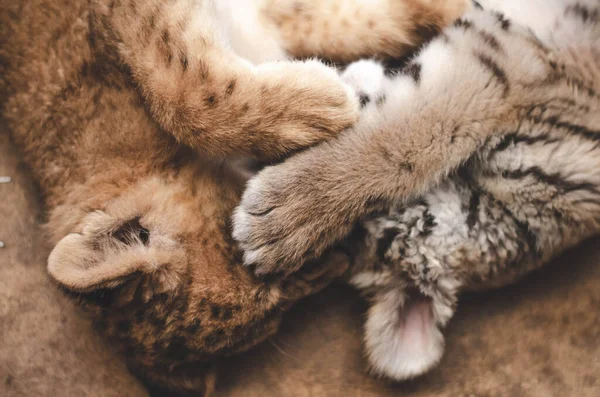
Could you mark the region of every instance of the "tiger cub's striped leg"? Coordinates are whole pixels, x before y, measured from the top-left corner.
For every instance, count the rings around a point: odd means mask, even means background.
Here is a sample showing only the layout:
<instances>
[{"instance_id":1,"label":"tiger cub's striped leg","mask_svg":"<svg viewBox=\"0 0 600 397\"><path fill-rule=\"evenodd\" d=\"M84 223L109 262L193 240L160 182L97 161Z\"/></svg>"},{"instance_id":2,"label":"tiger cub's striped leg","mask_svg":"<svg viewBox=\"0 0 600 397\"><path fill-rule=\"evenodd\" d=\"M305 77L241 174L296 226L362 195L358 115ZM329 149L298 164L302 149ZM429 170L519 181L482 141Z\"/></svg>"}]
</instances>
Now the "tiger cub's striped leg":
<instances>
[{"instance_id":1,"label":"tiger cub's striped leg","mask_svg":"<svg viewBox=\"0 0 600 397\"><path fill-rule=\"evenodd\" d=\"M259 273L281 270L292 273L306 261L317 257L333 244L348 234L355 222L373 210L389 208L392 203L403 202L421 194L450 172L462 164L493 135L517 129L521 119L533 104L564 92L572 93L572 88L558 78L557 67L547 50L525 29L510 23L500 15L475 9L425 47L401 75L394 76L384 91L384 97L372 105L356 127L342 134L340 138L302 153L279 165L267 168L251 181L234 218L234 234L245 250L245 263L256 264Z\"/></svg>"}]
</instances>

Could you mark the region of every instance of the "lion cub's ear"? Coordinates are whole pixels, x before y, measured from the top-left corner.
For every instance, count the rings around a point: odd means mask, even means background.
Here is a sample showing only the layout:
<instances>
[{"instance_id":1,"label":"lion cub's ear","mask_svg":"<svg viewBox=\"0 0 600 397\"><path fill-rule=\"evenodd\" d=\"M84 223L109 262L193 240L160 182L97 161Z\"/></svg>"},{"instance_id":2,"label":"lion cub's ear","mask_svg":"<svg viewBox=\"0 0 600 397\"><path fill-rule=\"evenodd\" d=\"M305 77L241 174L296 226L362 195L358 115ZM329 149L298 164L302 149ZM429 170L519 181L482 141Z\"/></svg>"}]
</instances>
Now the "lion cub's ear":
<instances>
[{"instance_id":1,"label":"lion cub's ear","mask_svg":"<svg viewBox=\"0 0 600 397\"><path fill-rule=\"evenodd\" d=\"M144 225L139 216L126 219L119 219L97 210L84 219L82 232L66 235L56 246L51 253L48 260L48 272L62 286L71 291L84 293L100 289L111 289L126 284L130 287L120 295L130 301L141 289L141 296L147 301L154 293L164 293L176 289L179 285L187 263L185 254L175 241L165 236L154 235L150 227Z\"/></svg>"}]
</instances>

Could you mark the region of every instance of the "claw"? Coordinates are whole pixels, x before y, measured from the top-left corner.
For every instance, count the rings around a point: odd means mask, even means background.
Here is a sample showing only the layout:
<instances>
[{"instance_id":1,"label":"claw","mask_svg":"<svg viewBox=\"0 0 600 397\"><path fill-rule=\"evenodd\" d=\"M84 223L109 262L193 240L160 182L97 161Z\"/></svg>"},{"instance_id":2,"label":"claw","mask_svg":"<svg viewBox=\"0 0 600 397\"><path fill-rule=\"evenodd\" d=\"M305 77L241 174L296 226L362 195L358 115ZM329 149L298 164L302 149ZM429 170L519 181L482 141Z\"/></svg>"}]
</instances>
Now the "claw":
<instances>
[{"instance_id":1,"label":"claw","mask_svg":"<svg viewBox=\"0 0 600 397\"><path fill-rule=\"evenodd\" d=\"M249 217L244 210L239 206L235 211L233 215L233 226L232 237L236 240L242 244L246 242L247 237L249 233L249 226L250 224Z\"/></svg>"},{"instance_id":2,"label":"claw","mask_svg":"<svg viewBox=\"0 0 600 397\"><path fill-rule=\"evenodd\" d=\"M248 266L256 264L258 262L261 255L261 249L259 248L260 249L246 251L244 254L244 264Z\"/></svg>"}]
</instances>

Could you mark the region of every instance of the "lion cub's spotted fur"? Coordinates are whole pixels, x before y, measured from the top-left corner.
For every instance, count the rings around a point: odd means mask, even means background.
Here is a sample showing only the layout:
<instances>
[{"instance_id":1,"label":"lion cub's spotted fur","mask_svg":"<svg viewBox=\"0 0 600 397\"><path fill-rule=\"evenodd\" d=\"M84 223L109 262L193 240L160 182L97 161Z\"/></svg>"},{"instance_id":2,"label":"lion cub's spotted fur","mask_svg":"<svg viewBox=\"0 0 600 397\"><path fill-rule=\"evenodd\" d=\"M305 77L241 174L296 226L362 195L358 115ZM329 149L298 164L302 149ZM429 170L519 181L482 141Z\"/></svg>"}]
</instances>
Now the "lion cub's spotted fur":
<instances>
[{"instance_id":1,"label":"lion cub's spotted fur","mask_svg":"<svg viewBox=\"0 0 600 397\"><path fill-rule=\"evenodd\" d=\"M364 54L398 55L418 40L416 26L404 19L395 22L396 14L380 18L379 8L403 6L409 16L418 7L421 23L436 29L454 17L452 9L438 8L427 1L388 0L372 5L360 2L352 5L353 27L369 34L369 45L363 46L361 35L324 26L339 22L321 13L335 1L159 0L7 0L0 3L0 94L2 118L40 186L48 209L48 236L55 247L47 263L51 275L65 291L81 300L90 310L99 328L122 347L134 369L155 386L195 394L209 393L215 386L210 366L219 357L247 349L275 333L283 310L292 302L319 289L344 270L346 262L334 257L323 265L287 279L257 280L241 263L241 258L230 237L229 215L239 199L246 179L224 156L243 154L264 160L276 158L332 136L357 119L359 101L333 70L315 61L286 62L289 55L317 55L337 61ZM291 40L288 33L299 9L304 27L314 18L314 29ZM344 49L311 49L300 37L312 43L348 41ZM448 0L459 9L467 2ZM380 29L365 31L374 20Z\"/></svg>"},{"instance_id":2,"label":"lion cub's spotted fur","mask_svg":"<svg viewBox=\"0 0 600 397\"><path fill-rule=\"evenodd\" d=\"M263 172L253 179L235 216L235 233L246 250L245 259L263 273L282 268L288 272L299 268L306 259L313 258L355 229L348 249L354 256L352 283L373 297L365 329L365 346L374 372L396 379L410 378L429 370L442 357L444 342L441 330L453 315L459 291L504 285L535 269L563 250L600 231L600 3L596 0L487 0L467 14L430 43L398 73L386 73L378 63L361 62L348 66L344 78L362 94L364 107L360 122L337 140L315 147Z\"/></svg>"}]
</instances>

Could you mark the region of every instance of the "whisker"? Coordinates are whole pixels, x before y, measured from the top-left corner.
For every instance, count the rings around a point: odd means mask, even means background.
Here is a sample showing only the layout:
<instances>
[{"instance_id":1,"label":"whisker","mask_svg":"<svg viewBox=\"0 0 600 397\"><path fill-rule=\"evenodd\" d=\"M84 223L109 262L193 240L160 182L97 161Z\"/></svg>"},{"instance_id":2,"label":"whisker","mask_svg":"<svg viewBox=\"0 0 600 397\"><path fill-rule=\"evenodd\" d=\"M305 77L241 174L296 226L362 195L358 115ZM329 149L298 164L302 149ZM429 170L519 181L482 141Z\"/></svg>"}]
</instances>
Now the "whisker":
<instances>
[{"instance_id":1,"label":"whisker","mask_svg":"<svg viewBox=\"0 0 600 397\"><path fill-rule=\"evenodd\" d=\"M294 361L299 362L299 360L295 357L291 355L286 352L278 345L277 345L273 339L269 339L270 343L283 355L294 360Z\"/></svg>"}]
</instances>

